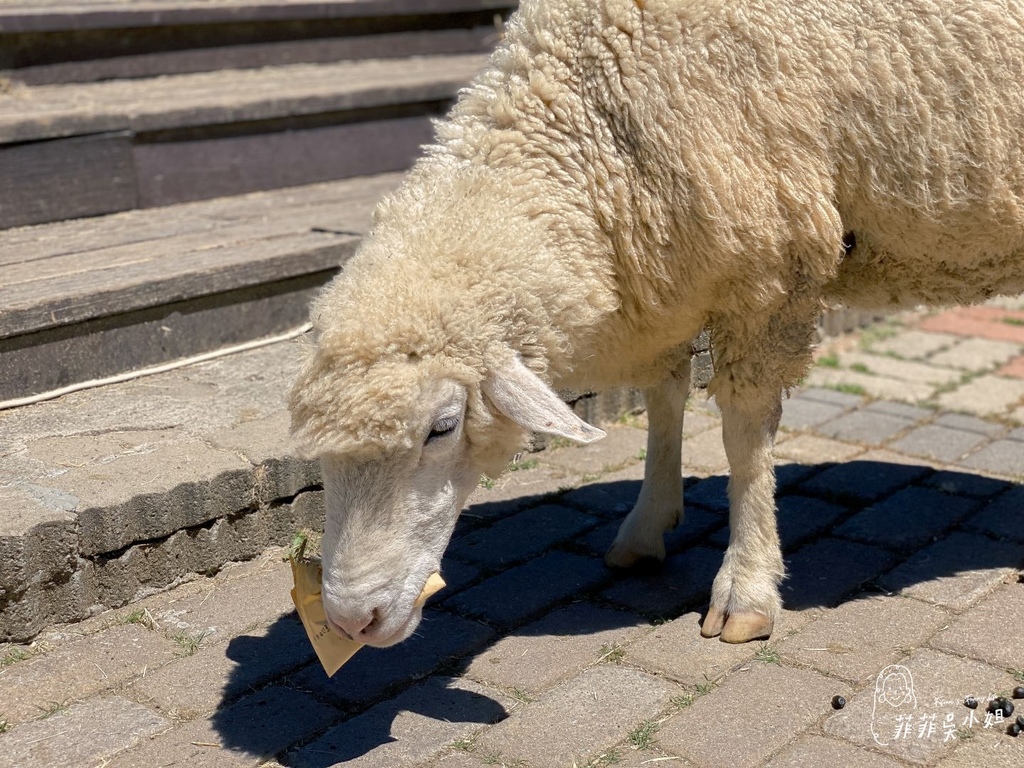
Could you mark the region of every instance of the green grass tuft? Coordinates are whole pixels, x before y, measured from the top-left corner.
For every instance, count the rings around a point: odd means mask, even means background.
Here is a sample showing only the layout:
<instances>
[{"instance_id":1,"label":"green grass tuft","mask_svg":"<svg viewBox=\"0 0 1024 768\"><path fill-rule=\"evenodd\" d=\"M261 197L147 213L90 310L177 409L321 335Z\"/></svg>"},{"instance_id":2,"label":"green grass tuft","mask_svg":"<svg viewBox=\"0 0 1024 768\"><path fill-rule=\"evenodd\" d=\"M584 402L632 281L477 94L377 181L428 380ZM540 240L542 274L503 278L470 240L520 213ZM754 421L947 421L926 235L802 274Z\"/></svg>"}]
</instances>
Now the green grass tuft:
<instances>
[{"instance_id":1,"label":"green grass tuft","mask_svg":"<svg viewBox=\"0 0 1024 768\"><path fill-rule=\"evenodd\" d=\"M660 722L652 720L646 720L640 724L627 734L627 739L632 746L636 749L649 749L655 742L655 735L660 727Z\"/></svg>"},{"instance_id":2,"label":"green grass tuft","mask_svg":"<svg viewBox=\"0 0 1024 768\"><path fill-rule=\"evenodd\" d=\"M599 657L598 661L606 661L614 663L622 660L625 655L625 650L617 644L607 645L601 645L599 652Z\"/></svg>"},{"instance_id":3,"label":"green grass tuft","mask_svg":"<svg viewBox=\"0 0 1024 768\"><path fill-rule=\"evenodd\" d=\"M826 385L826 388L843 393L864 396L867 394L865 389L860 385L848 383L839 383L831 385Z\"/></svg>"},{"instance_id":4,"label":"green grass tuft","mask_svg":"<svg viewBox=\"0 0 1024 768\"><path fill-rule=\"evenodd\" d=\"M68 711L67 699L59 702L55 701L49 702L48 706L42 707L37 705L37 708L41 710L40 720Z\"/></svg>"},{"instance_id":5,"label":"green grass tuft","mask_svg":"<svg viewBox=\"0 0 1024 768\"><path fill-rule=\"evenodd\" d=\"M178 645L178 649L174 654L180 658L189 657L195 654L199 649L203 640L211 633L205 630L195 634L185 632L181 632L171 635L170 639Z\"/></svg>"},{"instance_id":6,"label":"green grass tuft","mask_svg":"<svg viewBox=\"0 0 1024 768\"><path fill-rule=\"evenodd\" d=\"M767 643L762 643L755 655L755 659L764 663L778 664L782 661L780 655L776 649Z\"/></svg>"}]
</instances>

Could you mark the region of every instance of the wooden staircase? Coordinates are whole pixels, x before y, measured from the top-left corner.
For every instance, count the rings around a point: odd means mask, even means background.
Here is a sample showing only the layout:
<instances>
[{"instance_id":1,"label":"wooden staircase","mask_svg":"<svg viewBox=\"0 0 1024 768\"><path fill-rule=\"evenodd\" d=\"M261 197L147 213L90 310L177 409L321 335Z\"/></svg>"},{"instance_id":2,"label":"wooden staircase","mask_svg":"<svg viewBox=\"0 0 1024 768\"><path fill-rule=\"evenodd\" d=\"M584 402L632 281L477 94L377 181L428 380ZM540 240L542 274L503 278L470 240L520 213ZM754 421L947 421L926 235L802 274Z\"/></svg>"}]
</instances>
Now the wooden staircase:
<instances>
[{"instance_id":1,"label":"wooden staircase","mask_svg":"<svg viewBox=\"0 0 1024 768\"><path fill-rule=\"evenodd\" d=\"M481 69L515 3L510 0L343 0L304 2L257 0L172 0L0 2L0 401L16 399L281 333L304 322L310 297L351 255L379 197L391 188L431 137L431 120L445 112L458 91Z\"/></svg>"}]
</instances>

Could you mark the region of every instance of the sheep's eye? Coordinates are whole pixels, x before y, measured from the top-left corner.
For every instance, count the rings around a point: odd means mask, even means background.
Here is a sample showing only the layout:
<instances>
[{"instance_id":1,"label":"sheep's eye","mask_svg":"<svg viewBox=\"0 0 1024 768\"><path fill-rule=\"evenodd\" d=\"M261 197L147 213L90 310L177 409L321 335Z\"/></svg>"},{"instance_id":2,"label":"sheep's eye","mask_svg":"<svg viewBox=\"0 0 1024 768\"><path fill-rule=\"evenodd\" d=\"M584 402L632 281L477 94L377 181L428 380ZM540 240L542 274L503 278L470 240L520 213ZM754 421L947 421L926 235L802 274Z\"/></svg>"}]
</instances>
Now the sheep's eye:
<instances>
[{"instance_id":1,"label":"sheep's eye","mask_svg":"<svg viewBox=\"0 0 1024 768\"><path fill-rule=\"evenodd\" d=\"M426 443L442 438L454 432L460 422L458 417L442 418L433 424L426 440Z\"/></svg>"}]
</instances>

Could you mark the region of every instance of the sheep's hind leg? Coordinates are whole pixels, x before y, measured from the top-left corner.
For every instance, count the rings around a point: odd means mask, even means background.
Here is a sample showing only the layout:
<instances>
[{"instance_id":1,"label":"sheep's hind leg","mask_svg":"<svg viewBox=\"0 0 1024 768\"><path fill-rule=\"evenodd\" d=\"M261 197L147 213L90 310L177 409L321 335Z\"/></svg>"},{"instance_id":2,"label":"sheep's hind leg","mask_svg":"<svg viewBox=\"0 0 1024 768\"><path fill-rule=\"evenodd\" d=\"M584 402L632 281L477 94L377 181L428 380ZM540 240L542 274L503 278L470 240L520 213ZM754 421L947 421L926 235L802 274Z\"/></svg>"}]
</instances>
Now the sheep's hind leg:
<instances>
[{"instance_id":1,"label":"sheep's hind leg","mask_svg":"<svg viewBox=\"0 0 1024 768\"><path fill-rule=\"evenodd\" d=\"M721 636L722 641L738 643L768 637L781 610L781 601L778 589L784 570L776 523L774 498L775 482L772 449L781 411L781 393L757 406L738 397L718 398L723 418L723 439L731 470L728 489L730 504L730 541L721 567L713 583L710 607L700 633L706 637Z\"/></svg>"},{"instance_id":2,"label":"sheep's hind leg","mask_svg":"<svg viewBox=\"0 0 1024 768\"><path fill-rule=\"evenodd\" d=\"M683 495L681 469L681 451L684 410L690 387L690 360L687 356L660 385L644 391L648 417L647 449L644 480L635 506L622 523L615 539L605 557L606 565L616 568L626 568L644 560L663 560L665 556L664 533L681 522L683 514Z\"/></svg>"}]
</instances>

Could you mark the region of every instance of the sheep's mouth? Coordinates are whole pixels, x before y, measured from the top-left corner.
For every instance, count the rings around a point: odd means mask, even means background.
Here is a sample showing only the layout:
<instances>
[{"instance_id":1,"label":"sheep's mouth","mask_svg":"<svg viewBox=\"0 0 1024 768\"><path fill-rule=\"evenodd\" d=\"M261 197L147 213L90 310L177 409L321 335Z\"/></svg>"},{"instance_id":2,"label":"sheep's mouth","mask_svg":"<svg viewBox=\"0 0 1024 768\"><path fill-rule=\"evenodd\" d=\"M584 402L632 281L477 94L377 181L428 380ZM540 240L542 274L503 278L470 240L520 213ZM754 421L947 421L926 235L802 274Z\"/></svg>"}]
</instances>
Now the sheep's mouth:
<instances>
[{"instance_id":1,"label":"sheep's mouth","mask_svg":"<svg viewBox=\"0 0 1024 768\"><path fill-rule=\"evenodd\" d=\"M414 607L408 616L396 630L383 637L372 635L354 638L345 630L341 627L328 615L327 620L328 625L335 634L345 638L371 647L384 648L395 645L409 638L415 631L422 617L422 608Z\"/></svg>"}]
</instances>

